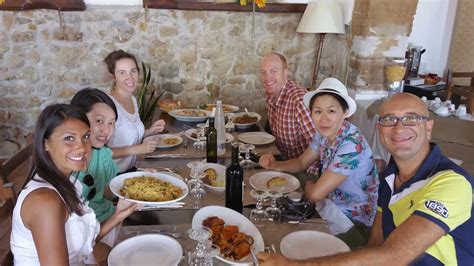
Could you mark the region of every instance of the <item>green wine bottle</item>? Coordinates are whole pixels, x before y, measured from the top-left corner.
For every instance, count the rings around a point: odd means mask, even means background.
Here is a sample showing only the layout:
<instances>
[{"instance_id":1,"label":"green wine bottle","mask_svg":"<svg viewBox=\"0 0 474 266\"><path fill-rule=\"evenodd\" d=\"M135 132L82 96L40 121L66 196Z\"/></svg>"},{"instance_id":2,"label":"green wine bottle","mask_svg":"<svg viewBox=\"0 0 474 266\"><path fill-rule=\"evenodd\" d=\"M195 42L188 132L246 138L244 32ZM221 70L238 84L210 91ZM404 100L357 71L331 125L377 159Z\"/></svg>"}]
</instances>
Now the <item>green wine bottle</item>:
<instances>
[{"instance_id":1,"label":"green wine bottle","mask_svg":"<svg viewBox=\"0 0 474 266\"><path fill-rule=\"evenodd\" d=\"M207 162L210 163L217 163L217 131L215 127L214 126L214 117L209 117L209 126L206 132L206 154Z\"/></svg>"}]
</instances>

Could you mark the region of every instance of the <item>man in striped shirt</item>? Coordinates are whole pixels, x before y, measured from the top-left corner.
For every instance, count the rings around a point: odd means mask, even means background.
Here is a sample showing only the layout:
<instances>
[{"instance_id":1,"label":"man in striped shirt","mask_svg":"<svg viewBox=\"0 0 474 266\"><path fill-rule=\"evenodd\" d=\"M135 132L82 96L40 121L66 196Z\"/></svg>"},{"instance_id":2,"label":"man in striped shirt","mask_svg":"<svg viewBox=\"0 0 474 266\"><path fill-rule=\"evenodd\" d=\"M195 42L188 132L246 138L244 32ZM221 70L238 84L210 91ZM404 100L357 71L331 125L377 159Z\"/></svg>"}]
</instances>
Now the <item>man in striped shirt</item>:
<instances>
[{"instance_id":1,"label":"man in striped shirt","mask_svg":"<svg viewBox=\"0 0 474 266\"><path fill-rule=\"evenodd\" d=\"M316 129L311 119L310 112L303 104L303 97L307 90L288 79L288 71L287 62L284 56L275 52L271 52L262 59L260 67L260 77L267 96L266 101L267 105L268 119L272 133L276 138L276 143L279 150L286 160L296 158L303 153L311 142L313 135L317 133Z\"/></svg>"}]
</instances>

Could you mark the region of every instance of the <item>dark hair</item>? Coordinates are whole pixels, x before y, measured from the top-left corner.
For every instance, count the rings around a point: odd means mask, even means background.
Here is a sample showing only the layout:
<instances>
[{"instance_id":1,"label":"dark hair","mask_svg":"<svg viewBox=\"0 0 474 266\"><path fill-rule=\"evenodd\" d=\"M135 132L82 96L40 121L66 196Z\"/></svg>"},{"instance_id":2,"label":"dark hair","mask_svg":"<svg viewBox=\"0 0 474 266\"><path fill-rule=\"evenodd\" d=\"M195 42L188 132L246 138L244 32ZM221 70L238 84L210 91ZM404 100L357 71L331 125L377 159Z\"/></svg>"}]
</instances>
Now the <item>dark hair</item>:
<instances>
[{"instance_id":1,"label":"dark hair","mask_svg":"<svg viewBox=\"0 0 474 266\"><path fill-rule=\"evenodd\" d=\"M103 103L109 106L114 112L117 120L118 118L118 114L116 106L111 98L104 92L98 89L94 88L89 88L89 87L81 90L76 93L71 101L71 105L78 107L82 111L87 114L92 108L96 103Z\"/></svg>"},{"instance_id":2,"label":"dark hair","mask_svg":"<svg viewBox=\"0 0 474 266\"><path fill-rule=\"evenodd\" d=\"M310 106L310 110L312 110L314 101L319 97L322 96L327 95L332 96L334 100L335 98L342 108L344 113L349 109L349 107L346 101L339 95L334 93L328 92L319 92L321 93L317 93L310 99L309 108Z\"/></svg>"},{"instance_id":3,"label":"dark hair","mask_svg":"<svg viewBox=\"0 0 474 266\"><path fill-rule=\"evenodd\" d=\"M70 177L63 174L54 163L49 154L45 148L45 140L49 138L55 129L68 120L77 119L89 126L89 121L85 114L77 108L73 106L65 104L55 104L47 107L42 111L38 119L34 135L33 155L33 159L36 169L38 175L53 186L58 192L64 200L67 209L69 213L75 213L79 215L83 214L81 199L78 197L75 186L69 180Z\"/></svg>"},{"instance_id":4,"label":"dark hair","mask_svg":"<svg viewBox=\"0 0 474 266\"><path fill-rule=\"evenodd\" d=\"M122 59L131 59L134 61L137 68L139 72L139 69L138 64L136 59L135 56L120 49L121 50L116 50L107 55L104 61L107 66L108 72L115 76L115 72L116 62Z\"/></svg>"}]
</instances>

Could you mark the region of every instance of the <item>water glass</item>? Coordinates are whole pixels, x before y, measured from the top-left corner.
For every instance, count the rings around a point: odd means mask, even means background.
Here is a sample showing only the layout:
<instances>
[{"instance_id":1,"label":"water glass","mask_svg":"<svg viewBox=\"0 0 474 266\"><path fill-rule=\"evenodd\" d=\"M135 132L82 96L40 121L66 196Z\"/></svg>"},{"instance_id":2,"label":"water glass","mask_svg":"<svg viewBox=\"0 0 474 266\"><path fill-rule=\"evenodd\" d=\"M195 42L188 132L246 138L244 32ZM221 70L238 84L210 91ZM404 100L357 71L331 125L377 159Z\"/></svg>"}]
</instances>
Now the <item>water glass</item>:
<instances>
[{"instance_id":1,"label":"water glass","mask_svg":"<svg viewBox=\"0 0 474 266\"><path fill-rule=\"evenodd\" d=\"M212 255L212 250L208 249L209 245L209 239L212 235L211 229L204 227L198 227L196 228L192 228L187 231L189 238L198 242L194 251L188 253L188 264L195 266L203 266L212 265L212 257L209 265L209 256ZM210 250L210 252L205 251Z\"/></svg>"},{"instance_id":2,"label":"water glass","mask_svg":"<svg viewBox=\"0 0 474 266\"><path fill-rule=\"evenodd\" d=\"M245 154L245 159L240 162L240 166L244 169L251 169L254 167L254 163L251 159L250 161L250 153L254 148L255 150L255 146L251 144L249 144L241 143L239 147L240 152L244 152Z\"/></svg>"}]
</instances>

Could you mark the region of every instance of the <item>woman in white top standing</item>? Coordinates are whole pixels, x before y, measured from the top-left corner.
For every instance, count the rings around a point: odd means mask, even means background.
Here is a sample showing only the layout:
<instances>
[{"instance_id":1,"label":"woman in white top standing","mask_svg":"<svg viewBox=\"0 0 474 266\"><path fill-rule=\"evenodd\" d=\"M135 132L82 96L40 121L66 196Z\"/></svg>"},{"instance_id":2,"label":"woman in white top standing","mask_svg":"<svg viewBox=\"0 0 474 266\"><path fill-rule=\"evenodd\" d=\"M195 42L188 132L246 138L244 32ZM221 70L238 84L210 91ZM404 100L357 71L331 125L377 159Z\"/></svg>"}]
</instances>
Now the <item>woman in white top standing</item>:
<instances>
[{"instance_id":1,"label":"woman in white top standing","mask_svg":"<svg viewBox=\"0 0 474 266\"><path fill-rule=\"evenodd\" d=\"M119 200L116 211L101 227L92 209L81 201L82 184L77 179L75 173L85 169L91 154L89 120L83 112L73 106L64 104L56 104L47 107L39 116L34 136L33 158L37 172L35 176L30 179L19 195L12 215L12 231L10 243L15 265L84 265L87 258L91 256L95 242L100 239L134 211L141 206L136 204L131 205L123 200Z\"/></svg>"},{"instance_id":2,"label":"woman in white top standing","mask_svg":"<svg viewBox=\"0 0 474 266\"><path fill-rule=\"evenodd\" d=\"M154 151L157 143L154 142L142 143L144 137L155 134L163 131L165 124L164 120L157 120L150 128L145 130L144 124L142 122L139 115L137 101L133 94L137 89L139 74L139 70L136 58L132 55L122 50L117 50L110 53L104 60L107 66L109 72L113 77L115 83L110 95L117 108L118 114L118 119L115 124L115 131L108 142L108 146L112 148L114 157L120 172L136 171L136 155L150 153Z\"/></svg>"}]
</instances>

